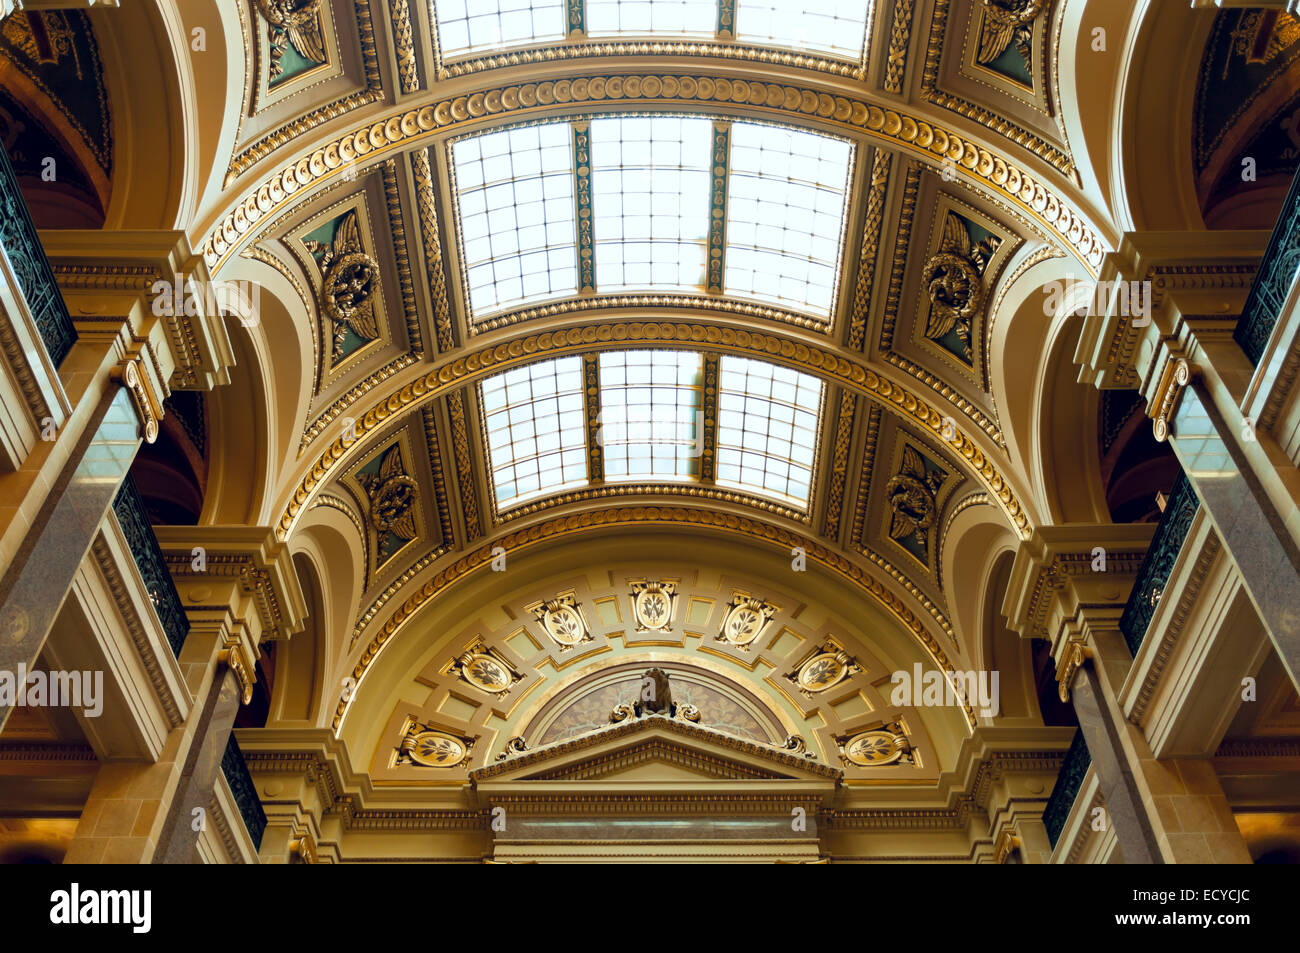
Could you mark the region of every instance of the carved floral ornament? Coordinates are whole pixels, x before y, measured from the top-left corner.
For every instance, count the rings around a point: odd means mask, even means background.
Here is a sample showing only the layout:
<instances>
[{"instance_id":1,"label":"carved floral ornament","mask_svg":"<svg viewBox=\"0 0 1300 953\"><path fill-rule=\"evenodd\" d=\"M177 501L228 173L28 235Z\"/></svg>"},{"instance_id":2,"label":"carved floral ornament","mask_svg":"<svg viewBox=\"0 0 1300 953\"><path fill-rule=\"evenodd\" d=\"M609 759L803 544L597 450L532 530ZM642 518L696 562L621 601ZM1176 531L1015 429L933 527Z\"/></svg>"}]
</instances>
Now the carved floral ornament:
<instances>
[{"instance_id":1,"label":"carved floral ornament","mask_svg":"<svg viewBox=\"0 0 1300 953\"><path fill-rule=\"evenodd\" d=\"M1032 61L1032 42L1034 22L1046 9L1046 0L981 0L985 12L976 60L983 65L997 59L1009 45L1014 44L1027 64Z\"/></svg>"},{"instance_id":2,"label":"carved floral ornament","mask_svg":"<svg viewBox=\"0 0 1300 953\"><path fill-rule=\"evenodd\" d=\"M405 110L332 141L280 169L248 192L240 204L222 219L204 243L204 257L214 275L263 218L287 208L296 193L352 168L370 153L427 144L430 138L495 115L523 118L567 104L595 103L590 109L607 109L609 103L658 104L677 109L715 103L785 118L800 114L927 157L938 168L946 158L996 193L1018 205L1063 240L1095 277L1106 249L1094 228L1055 190L1013 162L933 122L894 109L809 88L727 78L651 74L570 78L498 87ZM278 132L273 149L289 144L295 136Z\"/></svg>"},{"instance_id":3,"label":"carved floral ornament","mask_svg":"<svg viewBox=\"0 0 1300 953\"><path fill-rule=\"evenodd\" d=\"M835 639L827 639L825 643L804 661L795 672L787 677L794 681L803 695L810 696L823 692L835 686L849 677L863 671L855 660Z\"/></svg>"},{"instance_id":4,"label":"carved floral ornament","mask_svg":"<svg viewBox=\"0 0 1300 953\"><path fill-rule=\"evenodd\" d=\"M314 241L305 241L304 245L310 253L320 255L318 263L322 273L322 285L317 296L319 308L332 327L332 344L331 361L337 363L342 357L342 346L349 330L364 342L372 341L379 337L375 305L375 293L380 271L377 262L364 251L356 211L349 211L341 221L330 246Z\"/></svg>"}]
</instances>

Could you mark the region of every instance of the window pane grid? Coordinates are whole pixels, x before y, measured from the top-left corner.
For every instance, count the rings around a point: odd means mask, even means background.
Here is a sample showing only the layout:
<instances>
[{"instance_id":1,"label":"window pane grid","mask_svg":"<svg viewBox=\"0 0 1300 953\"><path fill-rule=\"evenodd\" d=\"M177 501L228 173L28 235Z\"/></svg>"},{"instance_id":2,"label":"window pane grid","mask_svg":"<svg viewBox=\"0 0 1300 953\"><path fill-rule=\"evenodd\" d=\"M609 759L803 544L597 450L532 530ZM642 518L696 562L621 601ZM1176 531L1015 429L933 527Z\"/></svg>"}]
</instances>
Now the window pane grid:
<instances>
[{"instance_id":1,"label":"window pane grid","mask_svg":"<svg viewBox=\"0 0 1300 953\"><path fill-rule=\"evenodd\" d=\"M529 300L575 293L577 288L576 247L572 137L568 123L549 124L508 129L455 141L452 148L464 261L472 316L478 316Z\"/></svg>"},{"instance_id":2,"label":"window pane grid","mask_svg":"<svg viewBox=\"0 0 1300 953\"><path fill-rule=\"evenodd\" d=\"M711 172L712 123L709 119L670 117L619 117L593 120L591 124L595 252L598 289L603 292L632 289L701 290L704 281Z\"/></svg>"},{"instance_id":3,"label":"window pane grid","mask_svg":"<svg viewBox=\"0 0 1300 953\"><path fill-rule=\"evenodd\" d=\"M775 301L796 309L829 317L837 283L841 240L844 220L851 145L843 140L798 130L742 123L732 125L724 279L726 293Z\"/></svg>"},{"instance_id":4,"label":"window pane grid","mask_svg":"<svg viewBox=\"0 0 1300 953\"><path fill-rule=\"evenodd\" d=\"M586 33L593 37L620 34L672 34L684 36L712 37L715 33L717 16L717 0L586 0Z\"/></svg>"},{"instance_id":5,"label":"window pane grid","mask_svg":"<svg viewBox=\"0 0 1300 953\"><path fill-rule=\"evenodd\" d=\"M605 479L613 481L643 479L668 480L688 479L698 476L703 433L702 408L703 357L699 353L668 351L603 352L600 357L601 419L599 438L603 453Z\"/></svg>"},{"instance_id":6,"label":"window pane grid","mask_svg":"<svg viewBox=\"0 0 1300 953\"><path fill-rule=\"evenodd\" d=\"M581 357L573 357L535 363L484 380L480 392L487 435L489 463L497 504L500 510L525 498L582 485L587 478Z\"/></svg>"},{"instance_id":7,"label":"window pane grid","mask_svg":"<svg viewBox=\"0 0 1300 953\"><path fill-rule=\"evenodd\" d=\"M809 501L823 388L819 379L794 370L758 361L724 356L720 360L716 482L795 502L806 507Z\"/></svg>"},{"instance_id":8,"label":"window pane grid","mask_svg":"<svg viewBox=\"0 0 1300 953\"><path fill-rule=\"evenodd\" d=\"M563 0L436 0L435 6L440 50L444 58L536 42L563 40L567 34L565 5Z\"/></svg>"},{"instance_id":9,"label":"window pane grid","mask_svg":"<svg viewBox=\"0 0 1300 953\"><path fill-rule=\"evenodd\" d=\"M736 39L743 43L815 51L853 60L861 60L865 41L865 33L872 0L738 0L736 16Z\"/></svg>"}]
</instances>

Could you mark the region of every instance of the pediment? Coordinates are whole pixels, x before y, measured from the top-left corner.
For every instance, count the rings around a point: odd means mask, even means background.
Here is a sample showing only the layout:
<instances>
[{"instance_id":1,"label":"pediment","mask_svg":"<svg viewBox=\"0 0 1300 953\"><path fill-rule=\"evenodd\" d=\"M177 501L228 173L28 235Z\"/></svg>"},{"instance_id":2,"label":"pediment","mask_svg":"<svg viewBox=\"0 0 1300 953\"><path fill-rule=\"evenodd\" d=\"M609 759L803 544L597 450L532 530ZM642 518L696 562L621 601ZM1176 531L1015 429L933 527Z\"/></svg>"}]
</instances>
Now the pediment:
<instances>
[{"instance_id":1,"label":"pediment","mask_svg":"<svg viewBox=\"0 0 1300 953\"><path fill-rule=\"evenodd\" d=\"M671 786L685 782L816 782L833 788L842 776L842 771L800 754L740 738L699 725L658 716L648 716L515 755L507 759L470 772L472 783L541 782L615 782L632 786Z\"/></svg>"}]
</instances>

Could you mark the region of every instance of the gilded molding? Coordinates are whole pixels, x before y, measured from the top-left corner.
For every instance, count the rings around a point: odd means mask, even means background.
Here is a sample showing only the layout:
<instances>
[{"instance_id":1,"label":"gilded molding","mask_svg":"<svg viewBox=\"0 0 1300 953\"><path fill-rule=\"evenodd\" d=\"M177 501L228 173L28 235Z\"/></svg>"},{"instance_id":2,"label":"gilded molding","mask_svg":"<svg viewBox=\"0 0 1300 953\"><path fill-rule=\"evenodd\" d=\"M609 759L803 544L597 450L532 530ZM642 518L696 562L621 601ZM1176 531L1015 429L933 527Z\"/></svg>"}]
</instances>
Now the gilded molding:
<instances>
[{"instance_id":1,"label":"gilded molding","mask_svg":"<svg viewBox=\"0 0 1300 953\"><path fill-rule=\"evenodd\" d=\"M1069 154L1032 131L966 99L938 89L937 80L946 34L950 0L937 0L928 39L922 77L921 93L925 101L964 116L1005 138L1022 146L1047 162L1064 175L1074 174L1073 160Z\"/></svg>"},{"instance_id":2,"label":"gilded molding","mask_svg":"<svg viewBox=\"0 0 1300 953\"><path fill-rule=\"evenodd\" d=\"M411 154L411 164L414 178L425 260L434 312L434 322L438 351L443 352L451 350L454 344L448 286L439 231L436 194L431 161L427 149L416 149Z\"/></svg>"},{"instance_id":3,"label":"gilded molding","mask_svg":"<svg viewBox=\"0 0 1300 953\"><path fill-rule=\"evenodd\" d=\"M1055 190L1020 166L955 132L896 109L796 86L725 78L649 74L582 77L511 85L444 99L430 105L404 110L333 140L268 177L215 226L204 243L204 256L214 270L230 256L260 219L285 204L293 193L341 173L342 167L375 150L409 147L441 132L455 132L466 126L481 126L494 115L530 116L557 111L551 107L577 103L584 112L605 109L604 103L697 107L709 103L748 107L757 114L787 118L801 116L904 149L940 166L946 157L996 193L1018 204L1075 250L1087 269L1095 275L1106 248L1094 230ZM241 165L240 171L275 147L267 146ZM292 137L276 133L276 146Z\"/></svg>"},{"instance_id":4,"label":"gilded molding","mask_svg":"<svg viewBox=\"0 0 1300 953\"><path fill-rule=\"evenodd\" d=\"M358 34L361 48L366 87L364 91L353 93L296 118L264 136L232 157L222 187L228 187L242 174L277 149L320 125L370 103L378 101L383 97L382 83L369 0L355 0Z\"/></svg>"},{"instance_id":5,"label":"gilded molding","mask_svg":"<svg viewBox=\"0 0 1300 953\"><path fill-rule=\"evenodd\" d=\"M778 307L720 295L662 294L634 294L596 295L550 302L476 320L470 326L470 334L477 334L537 319L593 310L624 310L635 311L679 309L691 312L710 311L749 318L755 317L824 332L828 327L827 320Z\"/></svg>"},{"instance_id":6,"label":"gilded molding","mask_svg":"<svg viewBox=\"0 0 1300 953\"><path fill-rule=\"evenodd\" d=\"M847 345L850 350L860 352L864 348L875 281L876 260L878 256L884 207L887 197L892 152L877 147L873 153L855 287L849 318Z\"/></svg>"},{"instance_id":7,"label":"gilded molding","mask_svg":"<svg viewBox=\"0 0 1300 953\"><path fill-rule=\"evenodd\" d=\"M774 358L864 394L923 428L961 459L994 495L1022 537L1027 537L1030 527L1028 516L1001 472L970 437L954 426L951 436L943 434L945 414L903 386L881 377L876 371L825 348L790 341L761 332L678 322L638 322L627 324L602 324L543 331L457 357L376 402L371 409L355 419L355 440L345 434L333 440L303 477L277 523L277 538L287 539L298 514L316 487L363 438L390 418L476 379L548 355L590 351L593 346L610 345L688 346L726 353L759 354Z\"/></svg>"},{"instance_id":8,"label":"gilded molding","mask_svg":"<svg viewBox=\"0 0 1300 953\"><path fill-rule=\"evenodd\" d=\"M419 89L419 78L409 0L390 0L390 11L393 23L393 42L398 65L402 92L411 93Z\"/></svg>"},{"instance_id":9,"label":"gilded molding","mask_svg":"<svg viewBox=\"0 0 1300 953\"><path fill-rule=\"evenodd\" d=\"M672 57L713 58L807 70L852 79L861 79L865 72L862 63L798 52L725 42L684 40L624 40L594 41L530 48L492 55L471 57L448 64L440 62L438 74L440 80L460 77L488 71L604 57Z\"/></svg>"},{"instance_id":10,"label":"gilded molding","mask_svg":"<svg viewBox=\"0 0 1300 953\"><path fill-rule=\"evenodd\" d=\"M913 159L907 162L895 237L893 255L879 337L880 350L887 351L891 349L902 294L908 250L910 246L922 170L922 165Z\"/></svg>"},{"instance_id":11,"label":"gilded molding","mask_svg":"<svg viewBox=\"0 0 1300 953\"><path fill-rule=\"evenodd\" d=\"M1071 686L1075 675L1087 659L1091 658L1092 654L1083 641L1071 638L1066 645L1057 668L1058 693L1061 701L1069 704Z\"/></svg>"},{"instance_id":12,"label":"gilded molding","mask_svg":"<svg viewBox=\"0 0 1300 953\"><path fill-rule=\"evenodd\" d=\"M895 0L883 87L887 93L901 94L907 59L913 15L914 0Z\"/></svg>"},{"instance_id":13,"label":"gilded molding","mask_svg":"<svg viewBox=\"0 0 1300 953\"><path fill-rule=\"evenodd\" d=\"M840 398L833 448L827 497L827 508L824 523L824 535L832 541L838 540L847 479L848 457L851 448L858 398L856 393L844 392Z\"/></svg>"},{"instance_id":14,"label":"gilded molding","mask_svg":"<svg viewBox=\"0 0 1300 953\"><path fill-rule=\"evenodd\" d=\"M382 648L427 603L466 576L490 566L498 547L512 555L547 540L601 528L643 524L684 524L708 528L719 528L784 548L802 547L806 556L858 586L897 619L927 651L937 667L946 672L955 671L943 648L903 600L861 566L816 540L746 516L685 507L650 505L607 509L560 516L501 536L466 554L445 567L408 596L380 628L356 662L352 673L359 683ZM331 725L337 735L351 699L339 700ZM975 723L970 711L966 717L973 728Z\"/></svg>"},{"instance_id":15,"label":"gilded molding","mask_svg":"<svg viewBox=\"0 0 1300 953\"><path fill-rule=\"evenodd\" d=\"M468 542L481 537L481 528L478 503L477 485L474 479L468 433L468 426L463 395L460 390L452 390L447 395L446 401L451 422L453 447L458 480L458 494L462 505Z\"/></svg>"}]
</instances>

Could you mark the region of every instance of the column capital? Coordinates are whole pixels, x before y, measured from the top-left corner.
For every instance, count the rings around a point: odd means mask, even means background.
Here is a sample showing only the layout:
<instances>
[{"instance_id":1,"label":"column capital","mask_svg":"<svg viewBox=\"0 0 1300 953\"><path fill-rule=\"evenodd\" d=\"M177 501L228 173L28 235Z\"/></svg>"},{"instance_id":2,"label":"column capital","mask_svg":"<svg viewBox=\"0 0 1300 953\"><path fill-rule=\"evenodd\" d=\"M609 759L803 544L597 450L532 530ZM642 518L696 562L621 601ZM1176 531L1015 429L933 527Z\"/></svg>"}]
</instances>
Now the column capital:
<instances>
[{"instance_id":1,"label":"column capital","mask_svg":"<svg viewBox=\"0 0 1300 953\"><path fill-rule=\"evenodd\" d=\"M1029 539L1022 542L1015 556L1002 611L1010 627L1025 637L1049 640L1060 672L1071 642L1087 642L1092 626L1116 627L1155 528L1155 524L1065 524L1037 527Z\"/></svg>"},{"instance_id":2,"label":"column capital","mask_svg":"<svg viewBox=\"0 0 1300 953\"><path fill-rule=\"evenodd\" d=\"M186 606L221 608L256 630L254 644L267 640L285 639L302 630L307 613L306 602L287 546L277 541L271 528L234 526L160 526L154 528L168 566Z\"/></svg>"},{"instance_id":3,"label":"column capital","mask_svg":"<svg viewBox=\"0 0 1300 953\"><path fill-rule=\"evenodd\" d=\"M184 232L167 230L67 230L43 230L40 237L79 334L118 338L125 356L138 357L164 397L172 388L209 390L227 382L234 358L223 315L233 313L246 319L255 294L243 294L229 283L211 280L203 257L193 251Z\"/></svg>"},{"instance_id":4,"label":"column capital","mask_svg":"<svg viewBox=\"0 0 1300 953\"><path fill-rule=\"evenodd\" d=\"M1246 299L1270 234L1262 230L1233 230L1229 233L1156 231L1124 234L1118 249L1104 257L1095 295L1084 304L1088 309L1074 361L1081 366L1081 380L1103 389L1139 389L1148 398L1148 408L1155 409L1154 390L1164 365L1172 358L1189 356L1184 352L1192 345L1185 319L1196 315L1201 323L1218 321L1229 334Z\"/></svg>"}]
</instances>

